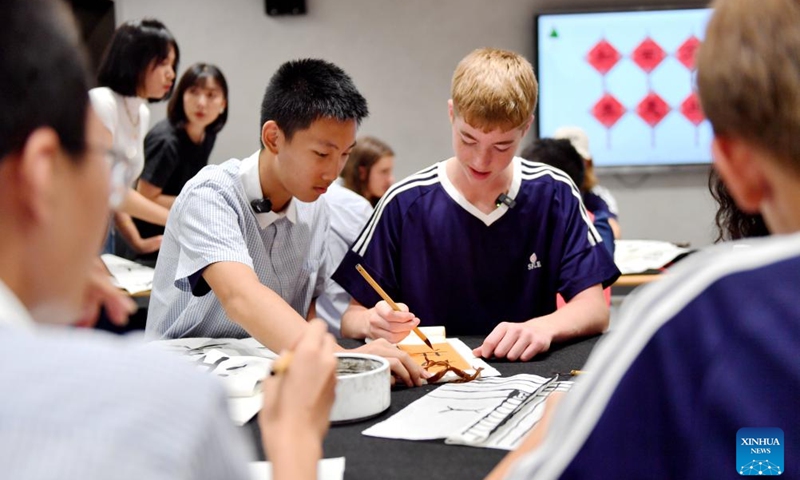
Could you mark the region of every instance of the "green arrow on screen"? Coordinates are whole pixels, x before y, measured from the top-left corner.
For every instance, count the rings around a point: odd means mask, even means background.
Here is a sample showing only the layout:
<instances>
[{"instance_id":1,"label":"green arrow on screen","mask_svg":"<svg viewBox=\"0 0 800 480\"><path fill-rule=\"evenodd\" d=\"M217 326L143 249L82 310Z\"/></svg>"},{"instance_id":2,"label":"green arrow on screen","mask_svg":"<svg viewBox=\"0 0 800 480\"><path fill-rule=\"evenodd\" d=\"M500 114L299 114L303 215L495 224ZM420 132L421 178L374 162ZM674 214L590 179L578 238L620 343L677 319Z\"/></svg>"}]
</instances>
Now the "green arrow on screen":
<instances>
[{"instance_id":1,"label":"green arrow on screen","mask_svg":"<svg viewBox=\"0 0 800 480\"><path fill-rule=\"evenodd\" d=\"M559 38L559 35L556 29L554 28L553 28L549 36L552 38Z\"/></svg>"}]
</instances>

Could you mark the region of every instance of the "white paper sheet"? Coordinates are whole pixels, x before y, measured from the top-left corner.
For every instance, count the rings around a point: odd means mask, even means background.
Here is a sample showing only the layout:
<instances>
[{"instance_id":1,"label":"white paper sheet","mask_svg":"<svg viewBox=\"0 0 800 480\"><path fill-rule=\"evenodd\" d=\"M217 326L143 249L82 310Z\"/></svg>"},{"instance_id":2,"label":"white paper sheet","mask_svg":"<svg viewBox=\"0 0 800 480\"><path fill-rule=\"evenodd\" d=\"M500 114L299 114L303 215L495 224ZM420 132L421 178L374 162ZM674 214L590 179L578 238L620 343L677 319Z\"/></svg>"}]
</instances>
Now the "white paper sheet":
<instances>
[{"instance_id":1,"label":"white paper sheet","mask_svg":"<svg viewBox=\"0 0 800 480\"><path fill-rule=\"evenodd\" d=\"M151 290L154 276L154 269L120 257L110 254L102 254L101 258L112 276L112 283L116 286L125 290L130 294L146 292Z\"/></svg>"},{"instance_id":2,"label":"white paper sheet","mask_svg":"<svg viewBox=\"0 0 800 480\"><path fill-rule=\"evenodd\" d=\"M226 389L230 416L235 424L244 425L260 411L262 405L261 382L269 372L273 362L277 355L252 338L242 339L185 338L150 342L152 346L172 352L191 362L199 369L209 373L219 380Z\"/></svg>"},{"instance_id":3,"label":"white paper sheet","mask_svg":"<svg viewBox=\"0 0 800 480\"><path fill-rule=\"evenodd\" d=\"M433 343L440 343L445 341L446 337L446 331L444 326L423 326L418 329ZM424 343L412 330L404 339L397 344L401 345L423 345Z\"/></svg>"},{"instance_id":4,"label":"white paper sheet","mask_svg":"<svg viewBox=\"0 0 800 480\"><path fill-rule=\"evenodd\" d=\"M209 372L220 380L223 384L230 397L247 397L257 394L260 390L260 386L263 379L271 371L273 360L260 357L248 356L229 356L219 350L212 350L195 360L196 368Z\"/></svg>"},{"instance_id":5,"label":"white paper sheet","mask_svg":"<svg viewBox=\"0 0 800 480\"><path fill-rule=\"evenodd\" d=\"M617 266L622 274L634 274L664 267L680 255L691 251L686 248L679 247L672 243L663 241L643 240L616 240L614 259Z\"/></svg>"},{"instance_id":6,"label":"white paper sheet","mask_svg":"<svg viewBox=\"0 0 800 480\"><path fill-rule=\"evenodd\" d=\"M238 426L241 426L247 423L251 419L261 410L263 402L263 395L259 392L258 394L248 397L228 397L228 408L229 414L234 424Z\"/></svg>"},{"instance_id":7,"label":"white paper sheet","mask_svg":"<svg viewBox=\"0 0 800 480\"><path fill-rule=\"evenodd\" d=\"M317 477L318 480L342 480L344 476L345 464L345 457L330 458L322 459L318 462ZM272 469L271 462L251 462L250 467L251 479L256 480L272 480Z\"/></svg>"},{"instance_id":8,"label":"white paper sheet","mask_svg":"<svg viewBox=\"0 0 800 480\"><path fill-rule=\"evenodd\" d=\"M278 357L276 353L265 347L252 337L243 339L225 338L216 338L200 337L198 338L185 338L153 341L149 344L183 355L194 356L204 355L212 350L219 350L230 356L253 356L274 359Z\"/></svg>"},{"instance_id":9,"label":"white paper sheet","mask_svg":"<svg viewBox=\"0 0 800 480\"><path fill-rule=\"evenodd\" d=\"M368 436L397 439L420 440L446 439L446 443L454 443L487 448L512 449L518 445L526 434L541 417L542 412L541 403L553 389L566 390L571 386L571 382L561 382L533 375L521 374L505 378L488 378L461 384L446 384L429 393L386 420L367 429L361 433Z\"/></svg>"}]
</instances>

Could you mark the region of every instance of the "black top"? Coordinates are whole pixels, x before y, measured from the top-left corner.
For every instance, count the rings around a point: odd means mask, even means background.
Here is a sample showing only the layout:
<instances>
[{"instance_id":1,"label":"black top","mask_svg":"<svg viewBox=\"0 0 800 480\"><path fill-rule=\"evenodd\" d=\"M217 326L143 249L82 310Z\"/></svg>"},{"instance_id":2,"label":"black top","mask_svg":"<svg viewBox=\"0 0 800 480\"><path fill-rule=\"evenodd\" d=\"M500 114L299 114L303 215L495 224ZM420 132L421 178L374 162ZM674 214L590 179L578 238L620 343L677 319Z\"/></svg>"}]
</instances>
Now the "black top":
<instances>
[{"instance_id":1,"label":"black top","mask_svg":"<svg viewBox=\"0 0 800 480\"><path fill-rule=\"evenodd\" d=\"M186 182L196 175L200 170L208 164L208 160L216 139L216 134L207 132L202 144L195 144L188 136L185 129L175 127L166 119L159 122L150 130L145 139L144 146L145 165L141 178L162 189L162 194L177 196ZM163 234L165 228L138 219L134 220L142 238L146 238Z\"/></svg>"}]
</instances>

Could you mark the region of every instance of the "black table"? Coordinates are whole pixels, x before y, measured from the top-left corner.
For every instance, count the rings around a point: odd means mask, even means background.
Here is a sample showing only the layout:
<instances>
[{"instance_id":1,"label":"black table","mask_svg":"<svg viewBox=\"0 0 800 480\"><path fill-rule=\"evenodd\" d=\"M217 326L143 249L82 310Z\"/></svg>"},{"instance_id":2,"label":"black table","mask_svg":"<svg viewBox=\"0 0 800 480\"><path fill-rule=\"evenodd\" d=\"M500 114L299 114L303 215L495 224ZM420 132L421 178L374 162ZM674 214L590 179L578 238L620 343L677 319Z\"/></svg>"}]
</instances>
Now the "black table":
<instances>
[{"instance_id":1,"label":"black table","mask_svg":"<svg viewBox=\"0 0 800 480\"><path fill-rule=\"evenodd\" d=\"M324 442L324 458L345 456L345 479L385 480L400 479L478 479L485 477L505 455L507 451L445 444L443 440L431 441L411 441L386 439L363 436L361 432L370 426L386 419L439 386L427 385L416 388L394 388L391 395L391 406L387 411L375 418L355 424L332 426ZM505 376L527 373L548 377L557 372L568 372L582 367L599 337L595 336L577 341L556 345L548 352L529 362L511 362L499 360L488 362ZM260 454L262 450L257 422L255 417L244 427L253 438ZM471 347L479 346L484 337L458 337ZM358 345L356 341L343 340L339 343L348 349Z\"/></svg>"}]
</instances>

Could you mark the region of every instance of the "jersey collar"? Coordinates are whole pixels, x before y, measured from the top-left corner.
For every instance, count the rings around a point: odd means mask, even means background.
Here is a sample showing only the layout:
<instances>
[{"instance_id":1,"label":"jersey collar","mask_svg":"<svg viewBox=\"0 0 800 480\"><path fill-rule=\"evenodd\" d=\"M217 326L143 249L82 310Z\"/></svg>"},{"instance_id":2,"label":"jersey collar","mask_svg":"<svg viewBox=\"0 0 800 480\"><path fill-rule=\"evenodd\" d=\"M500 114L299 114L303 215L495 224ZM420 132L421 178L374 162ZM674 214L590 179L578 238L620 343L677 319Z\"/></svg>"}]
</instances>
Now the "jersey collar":
<instances>
[{"instance_id":1,"label":"jersey collar","mask_svg":"<svg viewBox=\"0 0 800 480\"><path fill-rule=\"evenodd\" d=\"M263 198L260 182L260 178L258 168L260 151L256 151L253 155L243 160L240 169L240 176L248 205L254 200ZM297 220L297 215L295 203L293 198L291 198L286 208L280 212L274 212L256 213L250 210L255 216L262 230L278 220L285 217L294 225Z\"/></svg>"},{"instance_id":2,"label":"jersey collar","mask_svg":"<svg viewBox=\"0 0 800 480\"><path fill-rule=\"evenodd\" d=\"M468 212L486 225L489 226L501 218L509 209L508 205L503 204L488 214L484 213L468 201L458 190L448 177L446 170L447 161L443 161L438 164L437 172L440 181L445 191L454 201ZM513 167L512 172L512 180L507 195L514 200L517 197L521 183L521 171L522 165L520 157L514 157L512 160Z\"/></svg>"}]
</instances>

